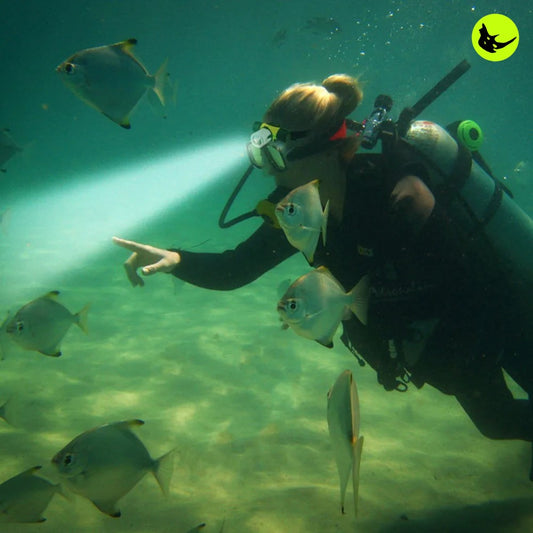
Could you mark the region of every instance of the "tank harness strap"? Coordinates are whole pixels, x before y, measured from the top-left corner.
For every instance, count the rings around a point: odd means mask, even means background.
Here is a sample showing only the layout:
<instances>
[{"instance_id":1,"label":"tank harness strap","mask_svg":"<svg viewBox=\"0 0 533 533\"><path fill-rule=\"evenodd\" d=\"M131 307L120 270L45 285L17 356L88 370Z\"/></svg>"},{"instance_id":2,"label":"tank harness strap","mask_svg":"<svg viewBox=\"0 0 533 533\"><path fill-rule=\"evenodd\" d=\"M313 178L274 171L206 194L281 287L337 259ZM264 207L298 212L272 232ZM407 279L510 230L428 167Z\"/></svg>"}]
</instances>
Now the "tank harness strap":
<instances>
[{"instance_id":1,"label":"tank harness strap","mask_svg":"<svg viewBox=\"0 0 533 533\"><path fill-rule=\"evenodd\" d=\"M401 346L399 342L391 339L387 341L387 349L377 366L373 366L376 371L378 383L384 387L387 391L395 390L399 392L406 392L408 389L408 384L411 380L410 374L401 363L402 357ZM345 328L340 339L355 357L361 367L365 366L366 362L360 355L351 340Z\"/></svg>"},{"instance_id":2,"label":"tank harness strap","mask_svg":"<svg viewBox=\"0 0 533 533\"><path fill-rule=\"evenodd\" d=\"M479 226L481 227L487 224L492 218L498 210L501 204L503 197L504 190L502 185L498 181L494 181L494 190L491 198L483 216L479 222Z\"/></svg>"},{"instance_id":3,"label":"tank harness strap","mask_svg":"<svg viewBox=\"0 0 533 533\"><path fill-rule=\"evenodd\" d=\"M341 340L349 350L355 357L357 361L361 367L364 367L366 364L365 360L360 356L352 342L347 332L346 328L344 328L341 336Z\"/></svg>"},{"instance_id":4,"label":"tank harness strap","mask_svg":"<svg viewBox=\"0 0 533 533\"><path fill-rule=\"evenodd\" d=\"M452 171L445 184L441 186L437 193L440 199L447 205L455 198L470 176L472 168L473 160L472 153L463 145L458 142L458 153ZM498 180L494 180L494 190L491 198L482 216L477 218L471 211L471 215L475 222L475 226L472 232L472 236L482 231L484 226L489 223L498 210L503 199L504 187Z\"/></svg>"},{"instance_id":5,"label":"tank harness strap","mask_svg":"<svg viewBox=\"0 0 533 533\"><path fill-rule=\"evenodd\" d=\"M439 187L437 193L438 195L445 205L448 205L464 185L470 175L472 164L472 156L470 151L462 144L458 144L458 152L451 173L445 181L442 186Z\"/></svg>"},{"instance_id":6,"label":"tank harness strap","mask_svg":"<svg viewBox=\"0 0 533 533\"><path fill-rule=\"evenodd\" d=\"M387 341L389 360L389 364L378 370L378 381L387 391L391 390L395 390L399 392L406 392L408 389L408 384L410 381L410 374L405 368L403 362L405 359L401 340L392 338Z\"/></svg>"}]
</instances>

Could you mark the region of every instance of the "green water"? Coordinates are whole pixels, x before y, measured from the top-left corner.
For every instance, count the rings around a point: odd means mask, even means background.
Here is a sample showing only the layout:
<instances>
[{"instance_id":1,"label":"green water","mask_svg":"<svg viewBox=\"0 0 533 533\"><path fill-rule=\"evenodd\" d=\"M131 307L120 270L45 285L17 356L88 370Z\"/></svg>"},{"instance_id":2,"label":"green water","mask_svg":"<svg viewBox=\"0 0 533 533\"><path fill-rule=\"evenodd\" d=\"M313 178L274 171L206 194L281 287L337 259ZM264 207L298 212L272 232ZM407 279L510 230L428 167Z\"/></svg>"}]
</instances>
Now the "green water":
<instances>
[{"instance_id":1,"label":"green water","mask_svg":"<svg viewBox=\"0 0 533 533\"><path fill-rule=\"evenodd\" d=\"M33 2L2 2L2 91L0 121L24 149L5 165L8 172L0 174L0 211L10 208L10 222L0 237L0 311L4 314L53 289L61 290L61 300L73 313L91 302L88 337L73 326L62 343L63 357L51 358L8 344L0 369L0 401L9 400L7 414L12 425L0 421L0 482L32 466L43 465L42 476L59 481L49 459L77 434L103 423L138 417L146 422L137 432L154 458L176 448L175 467L168 497L164 497L150 474L119 502L122 518L108 518L82 497L53 497L42 525L2 524L0 531L137 532L185 532L205 521L205 533L228 533L448 531L526 532L533 530L533 486L528 479L530 444L489 440L480 435L455 400L427 387L404 394L383 391L370 368L360 368L337 337L332 351L281 329L275 309L280 282L299 276L308 269L303 257L295 257L246 287L230 292L206 291L161 274L147 280L145 288L131 288L121 267L128 253L111 245L112 234L164 247L176 246L201 251L221 251L234 246L256 229L255 220L225 231L217 228L218 213L247 164L244 146L252 124L278 92L294 81L319 81L331 73L346 72L363 78L366 98L353 118L361 119L369 113L376 93L392 93L396 112L415 101L464 57L473 68L421 117L445 124L459 118L473 118L483 126L486 139L483 152L498 176L506 176L520 203L531 214L532 157L529 114L532 14L526 3L449 1L308 2L107 1ZM138 38L136 53L152 73L167 56L171 74L178 83L177 104L163 121L142 101L132 118L132 130L126 131L81 102L61 84L53 68L76 50L131 38ZM358 386L365 447L361 465L359 517L356 521L349 496L345 515L340 515L338 479L326 423L326 394L342 369L351 368ZM514 56L501 64L485 62L474 53L469 39L475 21L492 11L507 14L520 26L520 45ZM229 148L223 172L207 152L184 169L163 175L159 161L233 140L242 141L242 149ZM273 185L256 172L234 209L249 210ZM180 185L202 181L205 174L217 178L204 188L180 199ZM329 32L328 19L333 17L341 31ZM119 172L123 189L111 188Z\"/></svg>"}]
</instances>

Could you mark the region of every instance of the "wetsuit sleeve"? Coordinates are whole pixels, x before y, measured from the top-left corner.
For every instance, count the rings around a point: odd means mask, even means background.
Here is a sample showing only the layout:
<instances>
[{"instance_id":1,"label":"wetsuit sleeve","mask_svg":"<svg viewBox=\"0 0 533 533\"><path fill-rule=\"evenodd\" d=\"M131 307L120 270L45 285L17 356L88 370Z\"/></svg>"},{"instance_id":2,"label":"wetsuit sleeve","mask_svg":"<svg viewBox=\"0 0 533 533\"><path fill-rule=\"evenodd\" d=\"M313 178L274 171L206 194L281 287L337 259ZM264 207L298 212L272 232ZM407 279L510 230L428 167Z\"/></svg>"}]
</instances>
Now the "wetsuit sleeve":
<instances>
[{"instance_id":1,"label":"wetsuit sleeve","mask_svg":"<svg viewBox=\"0 0 533 533\"><path fill-rule=\"evenodd\" d=\"M283 232L264 222L249 238L241 243L234 249L225 251L221 253L197 253L181 250L175 250L181 254L181 261L171 273L178 278L194 285L205 288L219 290L230 290L238 288L252 282L266 272L297 252L287 241Z\"/></svg>"}]
</instances>

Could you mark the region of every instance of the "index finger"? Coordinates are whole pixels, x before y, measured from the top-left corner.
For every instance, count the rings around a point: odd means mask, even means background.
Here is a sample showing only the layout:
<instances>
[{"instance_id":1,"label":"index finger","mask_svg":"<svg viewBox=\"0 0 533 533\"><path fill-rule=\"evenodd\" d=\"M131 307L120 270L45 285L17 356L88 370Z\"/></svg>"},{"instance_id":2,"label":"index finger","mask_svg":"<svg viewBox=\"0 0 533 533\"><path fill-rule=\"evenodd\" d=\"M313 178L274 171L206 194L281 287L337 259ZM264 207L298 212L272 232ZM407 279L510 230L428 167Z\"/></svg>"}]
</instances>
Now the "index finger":
<instances>
[{"instance_id":1,"label":"index finger","mask_svg":"<svg viewBox=\"0 0 533 533\"><path fill-rule=\"evenodd\" d=\"M113 235L112 241L116 244L133 252L139 252L137 251L147 250L147 246L133 241L127 240L114 236Z\"/></svg>"}]
</instances>

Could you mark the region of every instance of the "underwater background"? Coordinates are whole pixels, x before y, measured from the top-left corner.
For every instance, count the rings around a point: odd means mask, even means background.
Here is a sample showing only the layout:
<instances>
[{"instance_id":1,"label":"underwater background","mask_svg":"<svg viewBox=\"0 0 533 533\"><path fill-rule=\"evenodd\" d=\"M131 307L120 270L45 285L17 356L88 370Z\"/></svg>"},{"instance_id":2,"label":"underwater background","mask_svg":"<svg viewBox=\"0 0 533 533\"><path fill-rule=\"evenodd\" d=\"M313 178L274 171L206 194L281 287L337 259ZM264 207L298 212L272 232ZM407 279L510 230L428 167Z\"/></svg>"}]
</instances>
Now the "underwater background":
<instances>
[{"instance_id":1,"label":"underwater background","mask_svg":"<svg viewBox=\"0 0 533 533\"><path fill-rule=\"evenodd\" d=\"M366 97L352 118L360 121L371 112L375 95L386 92L394 98L393 115L412 104L465 57L473 67L419 117L445 125L458 119L475 119L485 131L484 157L529 214L533 214L533 161L530 114L533 16L530 3L518 1L314 1L100 0L0 2L2 13L0 127L6 127L23 150L5 164L7 171L0 174L0 212L9 211L0 233L0 311L4 316L51 290L60 290L60 300L74 313L90 302L88 336L73 326L64 338L60 359L22 350L4 339L0 375L0 403L6 402L6 422L0 420L0 483L31 466L43 465L40 476L59 482L49 459L77 434L103 423L140 417L146 424L136 432L154 458L176 448L170 494L165 498L150 474L119 502L122 518L109 518L80 496L52 499L41 525L1 524L0 531L137 532L185 532L205 521L205 532L224 533L453 531L522 532L533 531L533 485L528 479L531 451L529 443L484 439L454 400L427 386L404 393L385 392L368 366L361 368L337 337L332 351L280 328L276 307L280 284L309 270L304 258L297 255L248 286L230 292L204 291L162 274L146 279L146 287L132 289L121 266L129 253L111 244L111 235L162 246L214 252L231 248L252 233L259 223L255 219L223 231L216 225L221 209L248 164L244 148L253 124L280 91L295 81L320 81L330 74L344 72L361 78ZM135 53L151 73L168 57L171 76L178 83L177 102L164 121L143 100L133 114L131 131L123 129L79 100L61 82L54 67L78 50L133 38L138 40ZM362 457L357 520L348 492L346 514L340 514L338 478L326 422L326 394L341 371L351 368L358 387L365 445ZM479 57L472 48L471 33L476 21L488 13L502 13L512 18L520 30L520 43L513 57L495 64ZM236 202L230 215L249 210L274 187L256 170Z\"/></svg>"}]
</instances>

